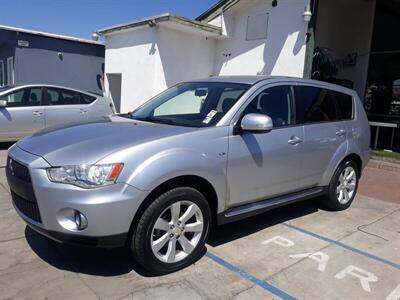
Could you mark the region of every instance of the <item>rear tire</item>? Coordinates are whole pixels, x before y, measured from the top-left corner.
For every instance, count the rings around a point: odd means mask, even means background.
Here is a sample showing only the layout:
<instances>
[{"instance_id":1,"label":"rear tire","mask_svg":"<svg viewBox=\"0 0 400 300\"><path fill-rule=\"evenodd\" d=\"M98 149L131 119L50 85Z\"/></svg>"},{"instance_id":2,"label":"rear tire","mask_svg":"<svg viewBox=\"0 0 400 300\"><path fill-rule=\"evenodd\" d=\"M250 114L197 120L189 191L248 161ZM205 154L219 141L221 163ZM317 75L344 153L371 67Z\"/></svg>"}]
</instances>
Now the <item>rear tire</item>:
<instances>
[{"instance_id":1,"label":"rear tire","mask_svg":"<svg viewBox=\"0 0 400 300\"><path fill-rule=\"evenodd\" d=\"M327 196L322 199L322 203L325 208L329 210L335 211L339 211L347 209L353 201L357 191L359 178L359 171L357 165L353 160L347 160L338 166L332 178L328 187L328 191Z\"/></svg>"},{"instance_id":2,"label":"rear tire","mask_svg":"<svg viewBox=\"0 0 400 300\"><path fill-rule=\"evenodd\" d=\"M146 208L138 223L132 239L131 248L134 256L139 264L143 266L146 270L155 275L162 275L177 271L192 264L200 258L209 234L211 223L211 211L208 203L204 195L194 188L186 187L179 187L171 190L161 195Z\"/></svg>"}]
</instances>

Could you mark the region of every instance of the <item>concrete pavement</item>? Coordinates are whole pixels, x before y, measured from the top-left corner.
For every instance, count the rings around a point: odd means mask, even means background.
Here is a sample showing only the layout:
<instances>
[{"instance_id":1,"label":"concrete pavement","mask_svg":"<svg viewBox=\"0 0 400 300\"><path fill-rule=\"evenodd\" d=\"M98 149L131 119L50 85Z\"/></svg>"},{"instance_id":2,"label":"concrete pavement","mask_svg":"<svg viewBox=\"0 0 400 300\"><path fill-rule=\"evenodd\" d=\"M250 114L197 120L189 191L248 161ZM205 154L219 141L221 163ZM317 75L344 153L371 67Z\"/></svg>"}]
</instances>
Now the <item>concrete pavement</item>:
<instances>
[{"instance_id":1,"label":"concrete pavement","mask_svg":"<svg viewBox=\"0 0 400 300\"><path fill-rule=\"evenodd\" d=\"M0 168L0 298L71 299L189 299L293 299L400 299L400 193L392 186L391 193L384 193L370 187L375 183L383 189L390 178L395 182L400 182L400 174L377 169L367 169L360 185L359 194L350 209L342 212L328 212L320 209L311 201L278 209L254 218L219 227L213 232L205 254L196 264L182 271L162 277L152 277L134 263L125 249L106 250L74 247L57 244L28 229L12 208L4 174L4 168Z\"/></svg>"}]
</instances>

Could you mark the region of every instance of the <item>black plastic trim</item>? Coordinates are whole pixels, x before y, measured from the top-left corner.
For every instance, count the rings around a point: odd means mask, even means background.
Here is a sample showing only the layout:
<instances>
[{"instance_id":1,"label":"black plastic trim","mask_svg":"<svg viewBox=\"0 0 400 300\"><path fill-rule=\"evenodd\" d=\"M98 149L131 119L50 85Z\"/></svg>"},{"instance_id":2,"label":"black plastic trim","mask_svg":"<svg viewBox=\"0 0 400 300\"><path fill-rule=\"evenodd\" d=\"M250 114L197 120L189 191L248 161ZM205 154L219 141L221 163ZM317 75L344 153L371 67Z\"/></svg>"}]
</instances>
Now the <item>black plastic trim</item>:
<instances>
[{"instance_id":1,"label":"black plastic trim","mask_svg":"<svg viewBox=\"0 0 400 300\"><path fill-rule=\"evenodd\" d=\"M222 213L218 213L217 219L218 225L221 225L236 221L259 214L275 208L298 202L319 196L326 194L327 190L327 187L315 187L309 189L285 195L267 199L231 208Z\"/></svg>"},{"instance_id":2,"label":"black plastic trim","mask_svg":"<svg viewBox=\"0 0 400 300\"><path fill-rule=\"evenodd\" d=\"M128 233L124 233L115 235L105 236L95 236L97 237L79 235L75 234L70 234L52 231L46 230L33 224L27 223L27 225L35 231L57 242L75 245L92 247L107 248L117 248L125 246L128 237Z\"/></svg>"}]
</instances>

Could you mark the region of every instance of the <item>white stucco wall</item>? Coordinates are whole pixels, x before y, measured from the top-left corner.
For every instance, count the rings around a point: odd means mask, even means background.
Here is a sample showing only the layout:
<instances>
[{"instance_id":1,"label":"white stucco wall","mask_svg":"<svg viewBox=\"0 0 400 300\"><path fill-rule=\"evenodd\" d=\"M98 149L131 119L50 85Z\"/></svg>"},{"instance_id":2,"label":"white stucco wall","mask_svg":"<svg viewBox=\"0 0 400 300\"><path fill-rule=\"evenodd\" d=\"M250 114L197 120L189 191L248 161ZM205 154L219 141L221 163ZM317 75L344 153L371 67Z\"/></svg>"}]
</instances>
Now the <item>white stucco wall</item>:
<instances>
[{"instance_id":1,"label":"white stucco wall","mask_svg":"<svg viewBox=\"0 0 400 300\"><path fill-rule=\"evenodd\" d=\"M158 28L142 28L110 35L106 37L106 52L105 73L122 73L121 112L130 111L168 87L182 81L205 77L212 75L214 63L215 41L199 36L159 26ZM106 79L106 90L108 90L108 83Z\"/></svg>"},{"instance_id":2,"label":"white stucco wall","mask_svg":"<svg viewBox=\"0 0 400 300\"><path fill-rule=\"evenodd\" d=\"M161 23L157 28L146 27L139 29L119 32L106 36L106 48L105 73L122 73L121 112L130 111L164 89L173 85L178 82L214 75L282 75L299 77L303 76L307 24L303 19L302 15L309 0L278 0L278 6L273 8L270 0L243 0L228 10L222 15L209 23L222 26L224 36L215 38L206 38L197 34L177 30ZM247 22L248 16L269 13L269 20L266 39L247 41L246 36ZM108 83L106 79L105 86L108 91ZM229 52L231 56L223 56Z\"/></svg>"},{"instance_id":3,"label":"white stucco wall","mask_svg":"<svg viewBox=\"0 0 400 300\"><path fill-rule=\"evenodd\" d=\"M223 14L222 23L225 27L229 38L218 40L215 59L215 66L214 73L218 75L283 75L299 77L303 76L305 53L306 33L308 24L304 21L302 15L309 0L278 0L278 7L272 7L271 1L263 0L253 0L251 1L243 1L237 4L228 10ZM247 17L255 15L264 13L269 13L267 39L247 41L246 37ZM231 54L227 57L223 55Z\"/></svg>"},{"instance_id":4,"label":"white stucco wall","mask_svg":"<svg viewBox=\"0 0 400 300\"><path fill-rule=\"evenodd\" d=\"M316 29L316 46L326 47L332 50L335 59L339 60L344 58L347 55L354 52L358 54L356 66L345 66L339 69L339 73L335 77L354 81L354 88L362 98L364 97L367 74L368 70L369 54L372 37L376 0L371 0L367 1L363 0L337 0L333 1L329 0L319 0L318 15Z\"/></svg>"}]
</instances>

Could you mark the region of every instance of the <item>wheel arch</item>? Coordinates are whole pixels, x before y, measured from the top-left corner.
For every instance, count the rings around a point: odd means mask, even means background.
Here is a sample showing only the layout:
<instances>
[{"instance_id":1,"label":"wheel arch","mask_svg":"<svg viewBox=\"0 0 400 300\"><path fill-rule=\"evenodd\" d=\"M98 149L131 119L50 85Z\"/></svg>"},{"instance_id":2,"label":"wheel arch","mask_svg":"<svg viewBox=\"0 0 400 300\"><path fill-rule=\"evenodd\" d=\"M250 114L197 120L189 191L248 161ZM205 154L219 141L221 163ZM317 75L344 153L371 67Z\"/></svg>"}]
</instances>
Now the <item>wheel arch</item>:
<instances>
[{"instance_id":1,"label":"wheel arch","mask_svg":"<svg viewBox=\"0 0 400 300\"><path fill-rule=\"evenodd\" d=\"M357 154L356 153L352 153L350 154L349 154L341 160L338 166L340 165L347 160L351 160L355 162L357 166L357 169L359 177L361 177L362 171L362 161L361 157Z\"/></svg>"},{"instance_id":2,"label":"wheel arch","mask_svg":"<svg viewBox=\"0 0 400 300\"><path fill-rule=\"evenodd\" d=\"M202 193L206 198L210 206L212 218L212 224L216 224L217 220L218 204L218 198L217 193L213 185L207 180L202 177L195 175L184 175L182 176L174 177L162 183L152 190L148 196L144 200L139 207L133 219L130 227L129 236L130 237L128 241L129 242L135 228L141 216L148 206L158 197L167 191L179 187L190 187L195 189Z\"/></svg>"}]
</instances>

